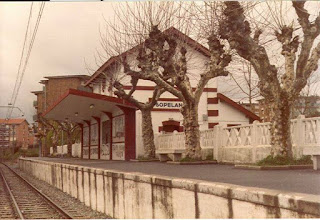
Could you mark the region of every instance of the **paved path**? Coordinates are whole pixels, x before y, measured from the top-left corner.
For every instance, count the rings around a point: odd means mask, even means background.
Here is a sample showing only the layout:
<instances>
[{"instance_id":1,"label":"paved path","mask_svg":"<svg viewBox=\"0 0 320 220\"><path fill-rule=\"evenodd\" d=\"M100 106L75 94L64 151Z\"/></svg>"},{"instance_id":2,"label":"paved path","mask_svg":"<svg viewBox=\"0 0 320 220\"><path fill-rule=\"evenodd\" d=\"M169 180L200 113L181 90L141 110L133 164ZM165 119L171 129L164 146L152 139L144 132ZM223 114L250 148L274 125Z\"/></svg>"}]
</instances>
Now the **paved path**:
<instances>
[{"instance_id":1,"label":"paved path","mask_svg":"<svg viewBox=\"0 0 320 220\"><path fill-rule=\"evenodd\" d=\"M33 158L48 161L86 166L91 167L117 170L127 172L137 172L175 177L194 179L234 184L238 185L273 189L290 192L295 192L320 195L320 171L315 171L310 169L302 170L274 170L270 171L244 170L236 169L231 165L218 165L214 164L208 165L174 165L157 162L139 162L117 161L86 160L80 159L47 158Z\"/></svg>"}]
</instances>

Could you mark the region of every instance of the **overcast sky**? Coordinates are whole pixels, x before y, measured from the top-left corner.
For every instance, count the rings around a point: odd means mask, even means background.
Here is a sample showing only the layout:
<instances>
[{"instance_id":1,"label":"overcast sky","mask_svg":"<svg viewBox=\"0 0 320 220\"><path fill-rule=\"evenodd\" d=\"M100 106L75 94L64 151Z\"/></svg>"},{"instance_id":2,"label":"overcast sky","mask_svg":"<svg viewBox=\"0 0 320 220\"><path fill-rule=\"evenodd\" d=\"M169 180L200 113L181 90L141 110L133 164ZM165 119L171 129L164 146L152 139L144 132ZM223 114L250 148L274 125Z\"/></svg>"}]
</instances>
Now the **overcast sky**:
<instances>
[{"instance_id":1,"label":"overcast sky","mask_svg":"<svg viewBox=\"0 0 320 220\"><path fill-rule=\"evenodd\" d=\"M32 51L16 103L25 113L29 122L35 112L32 103L36 96L29 91L41 90L41 86L38 82L45 76L73 74L87 74L84 63L84 58L89 64L94 62L93 57L95 51L99 46L99 26L105 23L103 18L113 17L111 4L106 2L93 2L79 3L57 2L58 3L47 2L45 6L41 21ZM1 56L0 61L0 106L7 105L10 100L17 74L31 3L8 2L6 3L0 3L0 51ZM31 25L32 29L35 25L41 2L34 2ZM5 117L6 109L0 107L0 117ZM16 111L13 116L18 116Z\"/></svg>"},{"instance_id":2,"label":"overcast sky","mask_svg":"<svg viewBox=\"0 0 320 220\"><path fill-rule=\"evenodd\" d=\"M35 41L33 48L16 103L16 105L23 110L29 122L32 122L32 115L36 113L32 103L36 99L35 95L29 92L43 89L39 81L45 76L80 74L88 74L85 68L84 59L91 66L95 66L94 55L96 49L100 47L99 39L100 41L99 26L103 27L105 24L104 18L109 19L114 17L112 3L108 2L47 2L45 6L38 32ZM0 3L0 92L0 106L6 106L10 100L15 83L26 29L31 2L7 2L5 3ZM28 35L28 45L36 20L41 2L34 2L31 23L32 30ZM0 108L0 118L6 117L6 108ZM14 111L13 117L19 116L18 111Z\"/></svg>"}]
</instances>

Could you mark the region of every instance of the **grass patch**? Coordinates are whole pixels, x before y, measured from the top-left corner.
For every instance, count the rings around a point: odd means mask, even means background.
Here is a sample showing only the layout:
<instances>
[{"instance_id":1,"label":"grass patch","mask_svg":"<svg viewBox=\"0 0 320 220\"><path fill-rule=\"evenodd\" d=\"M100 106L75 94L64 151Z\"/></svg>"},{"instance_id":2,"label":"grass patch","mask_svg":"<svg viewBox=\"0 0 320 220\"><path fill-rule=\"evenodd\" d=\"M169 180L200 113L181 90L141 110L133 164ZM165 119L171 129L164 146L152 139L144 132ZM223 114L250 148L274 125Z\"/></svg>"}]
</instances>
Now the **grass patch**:
<instances>
[{"instance_id":1,"label":"grass patch","mask_svg":"<svg viewBox=\"0 0 320 220\"><path fill-rule=\"evenodd\" d=\"M194 162L209 161L216 161L213 157L213 155L207 155L205 159L199 158L201 159L194 159L189 157L185 157L181 159L180 158L180 162Z\"/></svg>"},{"instance_id":2,"label":"grass patch","mask_svg":"<svg viewBox=\"0 0 320 220\"><path fill-rule=\"evenodd\" d=\"M312 164L311 156L302 156L302 157L298 159L294 158L290 158L282 156L276 156L274 157L270 155L256 163L256 165L261 166L266 166L285 165L308 165Z\"/></svg>"},{"instance_id":3,"label":"grass patch","mask_svg":"<svg viewBox=\"0 0 320 220\"><path fill-rule=\"evenodd\" d=\"M189 157L185 157L181 159L180 158L180 162L196 162L201 161L203 160L194 159Z\"/></svg>"},{"instance_id":4,"label":"grass patch","mask_svg":"<svg viewBox=\"0 0 320 220\"><path fill-rule=\"evenodd\" d=\"M138 158L137 159L141 161L155 160L156 158L147 157L143 156L138 156Z\"/></svg>"}]
</instances>

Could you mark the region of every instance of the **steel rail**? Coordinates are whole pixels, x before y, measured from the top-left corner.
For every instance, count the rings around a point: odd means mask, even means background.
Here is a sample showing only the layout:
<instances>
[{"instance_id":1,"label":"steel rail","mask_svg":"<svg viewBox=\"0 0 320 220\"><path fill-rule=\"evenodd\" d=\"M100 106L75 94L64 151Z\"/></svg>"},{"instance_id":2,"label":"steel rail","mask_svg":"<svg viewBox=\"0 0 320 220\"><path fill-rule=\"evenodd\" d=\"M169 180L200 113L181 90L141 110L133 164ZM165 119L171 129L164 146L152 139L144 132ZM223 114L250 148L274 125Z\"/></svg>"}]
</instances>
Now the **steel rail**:
<instances>
[{"instance_id":1,"label":"steel rail","mask_svg":"<svg viewBox=\"0 0 320 220\"><path fill-rule=\"evenodd\" d=\"M17 212L20 219L25 219L15 199L7 182L2 172L2 170L0 170L0 173L2 178L4 182L8 192L14 205L14 208L16 209L16 213Z\"/></svg>"},{"instance_id":2,"label":"steel rail","mask_svg":"<svg viewBox=\"0 0 320 220\"><path fill-rule=\"evenodd\" d=\"M53 201L47 196L40 191L27 180L11 168L7 165L1 162L0 163L3 164L5 166L17 176L22 180L28 185L42 197L51 205L61 214L66 218L64 219L73 219L69 213L60 206Z\"/></svg>"}]
</instances>

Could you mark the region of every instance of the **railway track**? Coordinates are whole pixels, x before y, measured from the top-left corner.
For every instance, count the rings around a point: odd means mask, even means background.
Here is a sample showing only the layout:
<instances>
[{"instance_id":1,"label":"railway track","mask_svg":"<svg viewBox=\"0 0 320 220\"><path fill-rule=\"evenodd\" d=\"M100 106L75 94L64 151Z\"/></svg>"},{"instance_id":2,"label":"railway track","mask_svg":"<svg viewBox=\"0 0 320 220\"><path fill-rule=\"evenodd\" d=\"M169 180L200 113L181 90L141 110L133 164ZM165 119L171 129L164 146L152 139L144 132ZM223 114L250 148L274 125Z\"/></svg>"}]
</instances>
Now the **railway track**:
<instances>
[{"instance_id":1,"label":"railway track","mask_svg":"<svg viewBox=\"0 0 320 220\"><path fill-rule=\"evenodd\" d=\"M16 218L23 219L72 219L71 215L67 211L63 210L60 206L55 203L49 198L38 190L33 186L25 179L18 174L13 170L4 164L0 163L0 187L1 185L0 194L0 219L12 219Z\"/></svg>"}]
</instances>

